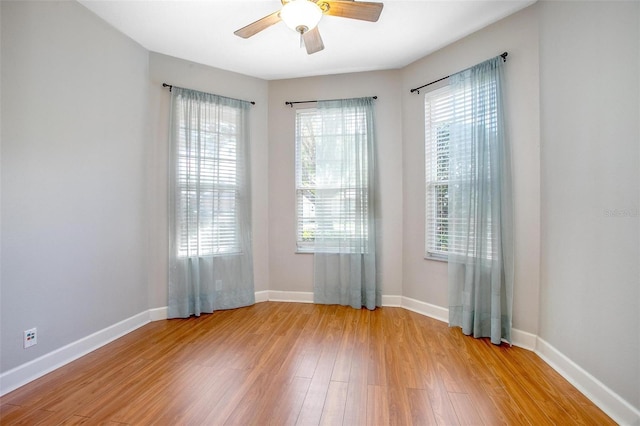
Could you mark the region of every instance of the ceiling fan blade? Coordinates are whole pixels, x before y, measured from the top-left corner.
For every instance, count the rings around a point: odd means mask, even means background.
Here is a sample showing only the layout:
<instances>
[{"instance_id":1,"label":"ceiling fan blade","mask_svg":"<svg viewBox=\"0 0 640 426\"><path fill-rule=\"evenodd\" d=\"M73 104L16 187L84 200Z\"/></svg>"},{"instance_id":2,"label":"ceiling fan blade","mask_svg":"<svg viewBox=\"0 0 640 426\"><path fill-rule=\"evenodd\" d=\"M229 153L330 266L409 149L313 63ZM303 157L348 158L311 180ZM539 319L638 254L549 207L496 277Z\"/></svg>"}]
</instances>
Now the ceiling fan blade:
<instances>
[{"instance_id":1,"label":"ceiling fan blade","mask_svg":"<svg viewBox=\"0 0 640 426\"><path fill-rule=\"evenodd\" d=\"M378 20L383 8L383 3L371 2L349 1L350 0L342 1L335 0L335 1L328 0L321 3L327 3L329 7L325 14L332 16L335 16L374 22ZM320 5L320 1L317 3Z\"/></svg>"},{"instance_id":2,"label":"ceiling fan blade","mask_svg":"<svg viewBox=\"0 0 640 426\"><path fill-rule=\"evenodd\" d=\"M312 54L320 51L324 49L324 45L317 26L310 30L302 34L303 40L308 54Z\"/></svg>"},{"instance_id":3,"label":"ceiling fan blade","mask_svg":"<svg viewBox=\"0 0 640 426\"><path fill-rule=\"evenodd\" d=\"M277 11L258 20L246 26L235 31L234 34L240 37L244 38L248 38L269 27L281 21L280 15L280 11Z\"/></svg>"}]
</instances>

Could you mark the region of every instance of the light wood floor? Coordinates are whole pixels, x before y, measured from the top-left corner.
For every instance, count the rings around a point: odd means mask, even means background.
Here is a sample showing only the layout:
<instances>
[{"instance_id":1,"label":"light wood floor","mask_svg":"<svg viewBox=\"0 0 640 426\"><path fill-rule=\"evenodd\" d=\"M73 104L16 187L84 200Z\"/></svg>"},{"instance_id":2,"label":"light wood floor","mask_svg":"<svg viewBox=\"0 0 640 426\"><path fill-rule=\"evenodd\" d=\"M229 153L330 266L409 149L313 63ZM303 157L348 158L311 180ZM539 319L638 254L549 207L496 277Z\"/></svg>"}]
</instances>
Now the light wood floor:
<instances>
[{"instance_id":1,"label":"light wood floor","mask_svg":"<svg viewBox=\"0 0 640 426\"><path fill-rule=\"evenodd\" d=\"M268 302L249 307L190 319L153 322L84 357L0 398L1 424L91 424L288 425L384 425L529 424L533 425L610 424L614 422L532 352L513 347L495 346L484 340L472 339L438 321L398 308L381 308L371 311L334 306Z\"/></svg>"}]
</instances>

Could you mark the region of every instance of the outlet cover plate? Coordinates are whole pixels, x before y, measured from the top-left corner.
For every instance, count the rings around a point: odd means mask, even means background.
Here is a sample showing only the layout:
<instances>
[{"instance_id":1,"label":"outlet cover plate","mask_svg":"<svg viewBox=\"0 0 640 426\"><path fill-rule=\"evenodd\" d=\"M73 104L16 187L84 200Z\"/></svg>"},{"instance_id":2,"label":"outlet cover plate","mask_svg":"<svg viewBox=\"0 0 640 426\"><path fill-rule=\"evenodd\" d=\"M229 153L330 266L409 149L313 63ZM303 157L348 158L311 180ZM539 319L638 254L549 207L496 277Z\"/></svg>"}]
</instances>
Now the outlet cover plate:
<instances>
[{"instance_id":1,"label":"outlet cover plate","mask_svg":"<svg viewBox=\"0 0 640 426\"><path fill-rule=\"evenodd\" d=\"M25 330L24 333L24 347L25 349L29 347L33 346L37 344L37 328L31 328L33 329Z\"/></svg>"}]
</instances>

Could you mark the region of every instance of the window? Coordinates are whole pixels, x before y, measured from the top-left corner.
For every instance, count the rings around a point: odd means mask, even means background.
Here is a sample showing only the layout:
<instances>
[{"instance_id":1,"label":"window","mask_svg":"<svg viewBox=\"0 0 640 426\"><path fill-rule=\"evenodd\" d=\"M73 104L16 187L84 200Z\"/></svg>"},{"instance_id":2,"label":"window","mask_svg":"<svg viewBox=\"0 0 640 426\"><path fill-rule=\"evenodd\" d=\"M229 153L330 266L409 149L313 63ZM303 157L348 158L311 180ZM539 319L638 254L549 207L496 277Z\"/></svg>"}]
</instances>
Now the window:
<instances>
[{"instance_id":1,"label":"window","mask_svg":"<svg viewBox=\"0 0 640 426\"><path fill-rule=\"evenodd\" d=\"M295 136L296 146L296 189L297 223L297 250L302 251L312 251L314 245L316 225L315 218L315 196L316 192L315 179L315 155L316 139L321 133L320 114L314 109L296 110L296 132Z\"/></svg>"},{"instance_id":2,"label":"window","mask_svg":"<svg viewBox=\"0 0 640 426\"><path fill-rule=\"evenodd\" d=\"M320 225L323 236L323 251L331 251L340 246L343 252L347 246L351 252L362 252L361 243L368 236L368 223L361 218L368 210L367 190L368 186L367 144L361 142L367 139L369 126L367 115L364 108L347 108L324 109L322 114L318 109L297 109L296 114L295 135L297 238L297 251L302 252L313 252L315 248L315 239ZM323 170L316 170L316 155L320 151L322 155ZM348 151L356 147L362 150L362 155L350 156ZM326 219L319 223L316 211Z\"/></svg>"},{"instance_id":3,"label":"window","mask_svg":"<svg viewBox=\"0 0 640 426\"><path fill-rule=\"evenodd\" d=\"M211 256L237 253L241 252L239 229L240 175L239 158L240 154L238 141L242 131L242 109L201 99L179 109L176 115L178 132L177 139L176 201L178 218L176 231L178 257Z\"/></svg>"},{"instance_id":4,"label":"window","mask_svg":"<svg viewBox=\"0 0 640 426\"><path fill-rule=\"evenodd\" d=\"M449 85L425 94L425 179L426 183L425 258L446 260L449 253L476 253L477 248L489 260L494 254L492 250L491 223L487 224L487 239L480 243L475 237L476 220L485 220L491 213L491 203L487 203L487 210L469 219L458 217L451 217L453 201L457 203L457 212L468 212L472 207L471 200L479 196L470 188L465 187L470 173L484 173L485 179L490 179L491 160L480 156L487 153L477 153L466 147L477 129L477 122L470 116L473 110L471 88L454 91ZM487 129L488 134L496 132L497 110L492 110L487 113L482 126ZM488 93L495 92L495 82L488 82L479 86L478 93ZM457 154L455 160L450 147L453 139L452 130L456 132ZM457 185L458 200L451 200L450 185ZM450 234L455 226L458 234Z\"/></svg>"},{"instance_id":5,"label":"window","mask_svg":"<svg viewBox=\"0 0 640 426\"><path fill-rule=\"evenodd\" d=\"M425 167L426 189L426 220L425 235L426 257L446 259L449 249L448 187L449 183L449 154L450 126L452 118L451 92L448 86L425 94Z\"/></svg>"}]
</instances>

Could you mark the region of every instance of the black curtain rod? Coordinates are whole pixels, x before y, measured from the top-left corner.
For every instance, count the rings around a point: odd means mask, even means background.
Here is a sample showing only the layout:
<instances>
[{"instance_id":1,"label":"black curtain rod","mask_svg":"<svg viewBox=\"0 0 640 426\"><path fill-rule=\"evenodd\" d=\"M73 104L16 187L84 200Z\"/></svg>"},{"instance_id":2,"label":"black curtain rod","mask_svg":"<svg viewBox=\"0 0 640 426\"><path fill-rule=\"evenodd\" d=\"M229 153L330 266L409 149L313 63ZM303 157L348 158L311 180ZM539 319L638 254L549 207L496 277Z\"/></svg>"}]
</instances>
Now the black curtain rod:
<instances>
[{"instance_id":1,"label":"black curtain rod","mask_svg":"<svg viewBox=\"0 0 640 426\"><path fill-rule=\"evenodd\" d=\"M451 76L449 75L436 80L416 88L410 90L410 94L415 92L420 93L419 90L423 88L441 81L449 78ZM503 62L506 62L506 57L508 56L508 52L505 52L498 56L502 56Z\"/></svg>"},{"instance_id":2,"label":"black curtain rod","mask_svg":"<svg viewBox=\"0 0 640 426\"><path fill-rule=\"evenodd\" d=\"M163 83L162 86L164 87L168 87L170 92L172 91L173 85L167 84L168 83ZM248 102L252 105L255 105L255 101L250 101ZM220 95L215 95L218 96Z\"/></svg>"},{"instance_id":3,"label":"black curtain rod","mask_svg":"<svg viewBox=\"0 0 640 426\"><path fill-rule=\"evenodd\" d=\"M291 107L293 107L294 104L309 103L315 103L320 101L318 100L309 100L305 101L286 101L285 104ZM327 100L321 100L324 101L333 101L344 100L342 99L331 99ZM372 96L371 98L375 100L379 97L376 96Z\"/></svg>"}]
</instances>

